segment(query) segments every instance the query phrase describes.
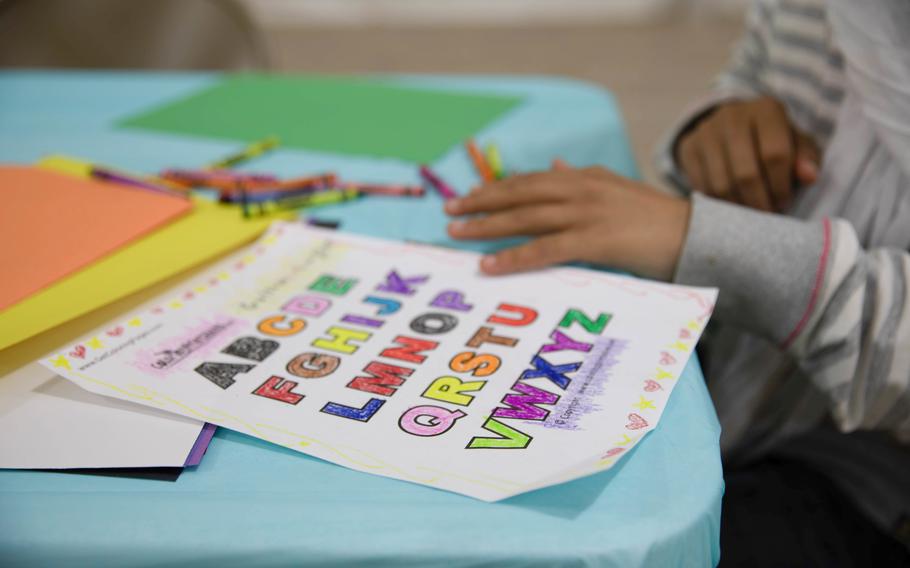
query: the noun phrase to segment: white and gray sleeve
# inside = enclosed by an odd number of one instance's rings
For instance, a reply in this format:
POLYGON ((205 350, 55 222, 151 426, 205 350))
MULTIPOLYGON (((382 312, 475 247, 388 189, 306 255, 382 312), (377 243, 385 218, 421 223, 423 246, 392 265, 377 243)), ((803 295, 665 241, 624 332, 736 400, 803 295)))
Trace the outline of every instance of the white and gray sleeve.
POLYGON ((690 228, 675 280, 683 284, 719 286, 720 290, 717 319, 773 341, 790 354, 815 385, 827 395, 832 415, 842 430, 873 429, 890 431, 910 442, 910 255, 904 250, 882 248, 863 251, 850 224, 841 220, 804 221, 758 212, 695 194, 690 228))

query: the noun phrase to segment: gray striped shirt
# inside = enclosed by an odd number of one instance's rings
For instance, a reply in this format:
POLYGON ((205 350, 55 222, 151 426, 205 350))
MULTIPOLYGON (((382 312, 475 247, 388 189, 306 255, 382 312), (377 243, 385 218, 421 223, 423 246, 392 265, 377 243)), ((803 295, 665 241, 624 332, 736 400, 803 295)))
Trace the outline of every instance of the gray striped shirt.
POLYGON ((673 162, 672 147, 683 128, 720 101, 769 94, 783 102, 792 121, 816 140, 824 155, 818 183, 800 192, 787 217, 756 212, 695 194, 688 238, 676 274, 677 282, 721 287, 716 319, 720 324, 704 342, 710 353, 706 375, 723 429, 721 444, 728 463, 774 454, 807 461, 829 475, 858 505, 886 530, 904 531, 910 522, 910 41, 910 0, 757 0, 750 11, 745 34, 710 98, 700 103, 671 134, 658 155, 659 164, 669 178, 685 189, 686 182, 673 162))

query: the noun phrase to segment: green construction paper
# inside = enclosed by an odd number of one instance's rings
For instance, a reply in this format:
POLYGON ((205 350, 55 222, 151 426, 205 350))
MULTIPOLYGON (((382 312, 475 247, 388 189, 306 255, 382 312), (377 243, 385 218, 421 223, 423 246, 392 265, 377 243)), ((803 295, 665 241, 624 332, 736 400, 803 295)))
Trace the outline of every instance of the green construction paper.
POLYGON ((517 104, 521 98, 474 94, 406 87, 365 79, 241 74, 227 76, 217 84, 187 97, 123 120, 119 126, 182 134, 249 141, 277 135, 283 146, 336 153, 398 158, 419 163, 433 161, 457 144, 472 136, 490 122, 517 104))

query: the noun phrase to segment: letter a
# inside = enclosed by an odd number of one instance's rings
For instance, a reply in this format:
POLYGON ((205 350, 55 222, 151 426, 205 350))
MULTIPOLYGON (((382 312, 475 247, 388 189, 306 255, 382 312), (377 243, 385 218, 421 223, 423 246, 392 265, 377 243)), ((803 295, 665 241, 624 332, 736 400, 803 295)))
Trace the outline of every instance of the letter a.
POLYGON ((255 367, 255 365, 245 364, 236 364, 205 362, 195 368, 195 371, 222 389, 226 389, 234 384, 236 375, 240 373, 246 373, 255 367))

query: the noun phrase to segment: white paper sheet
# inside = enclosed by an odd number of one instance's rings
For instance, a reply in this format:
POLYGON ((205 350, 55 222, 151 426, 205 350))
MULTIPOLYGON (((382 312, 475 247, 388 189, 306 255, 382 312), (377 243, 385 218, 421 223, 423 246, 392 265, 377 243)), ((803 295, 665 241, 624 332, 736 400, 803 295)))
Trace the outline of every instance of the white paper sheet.
POLYGON ((0 468, 11 469, 125 468, 130 467, 182 467, 203 426, 200 421, 86 391, 34 362, 0 378, 0 468))
POLYGON ((161 296, 150 309, 113 322, 41 362, 88 390, 211 422, 358 470, 442 488, 486 500, 494 500, 608 469, 656 426, 675 383, 708 320, 716 298, 716 290, 682 287, 582 269, 560 268, 493 279, 478 274, 476 254, 347 235, 280 222, 257 243, 202 276, 161 296))

